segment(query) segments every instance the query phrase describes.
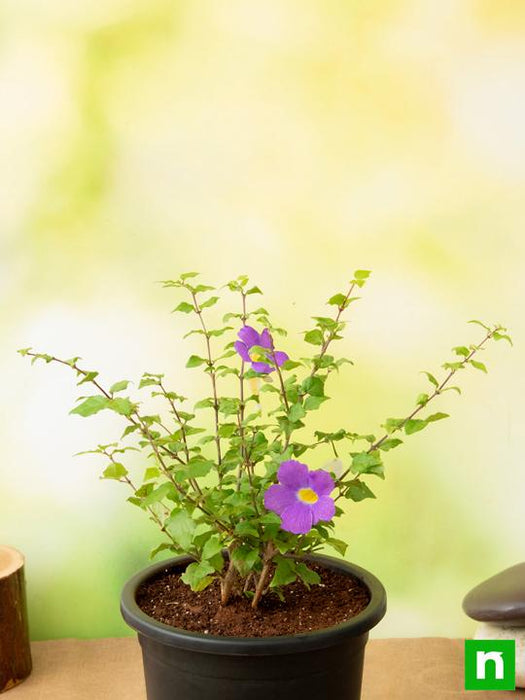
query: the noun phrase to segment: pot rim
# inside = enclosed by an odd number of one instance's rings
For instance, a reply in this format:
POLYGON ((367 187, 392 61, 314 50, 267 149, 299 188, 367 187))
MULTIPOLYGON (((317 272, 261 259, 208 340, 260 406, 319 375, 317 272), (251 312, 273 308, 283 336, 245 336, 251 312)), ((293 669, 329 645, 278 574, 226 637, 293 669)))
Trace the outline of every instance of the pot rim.
POLYGON ((330 569, 353 575, 367 587, 370 593, 370 601, 366 608, 355 616, 339 624, 316 630, 289 635, 282 635, 270 637, 237 637, 210 635, 199 632, 189 631, 159 622, 142 611, 136 603, 136 591, 141 584, 156 574, 193 560, 190 556, 183 555, 156 563, 140 571, 127 581, 122 590, 120 608, 124 621, 139 633, 168 646, 178 647, 197 652, 231 655, 265 655, 277 653, 293 653, 328 647, 348 637, 355 637, 366 634, 384 617, 386 610, 386 592, 380 580, 365 569, 342 559, 323 555, 306 555, 302 559, 316 562, 330 569))

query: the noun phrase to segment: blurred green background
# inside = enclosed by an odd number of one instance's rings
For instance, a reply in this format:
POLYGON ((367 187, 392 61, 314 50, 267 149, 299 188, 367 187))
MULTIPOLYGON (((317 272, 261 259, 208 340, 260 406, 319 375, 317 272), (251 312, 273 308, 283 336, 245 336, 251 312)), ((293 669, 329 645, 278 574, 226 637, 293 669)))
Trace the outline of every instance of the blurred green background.
POLYGON ((47 1, 5 0, 0 8, 1 289, 2 463, 0 470, 0 539, 26 553, 32 638, 113 636, 130 633, 118 615, 118 595, 124 580, 145 564, 158 535, 141 512, 128 505, 120 484, 99 481, 100 460, 72 454, 113 438, 121 428, 117 417, 103 414, 89 420, 67 415, 76 395, 73 375, 61 367, 32 367, 14 352, 26 344, 64 356, 79 354, 108 381, 164 370, 181 393, 197 398, 196 373, 182 369, 192 346, 181 342, 187 321, 170 314, 177 296, 153 283, 194 268, 213 284, 246 273, 265 290, 265 304, 290 332, 284 348, 292 355, 302 352, 301 330, 309 327, 309 315, 323 313, 325 299, 345 285, 355 267, 374 271, 340 349, 356 362, 331 384, 335 399, 319 417, 319 428, 345 424, 358 431, 372 431, 387 416, 404 414, 426 382, 418 370, 437 368, 455 344, 476 341, 479 329, 464 322, 474 317, 509 325, 516 348, 497 343, 485 355, 489 376, 474 371, 460 377, 464 396, 446 395, 437 406, 454 416, 416 435, 389 457, 386 483, 375 484, 379 499, 350 506, 338 534, 350 540, 348 558, 374 571, 389 589, 389 613, 375 633, 379 636, 469 635, 474 628, 459 608, 464 593, 480 580, 523 559, 525 481, 520 450, 524 436, 522 346, 524 332, 525 58, 525 4, 511 0, 454 2, 427 0, 252 0, 173 2, 166 0, 47 1))

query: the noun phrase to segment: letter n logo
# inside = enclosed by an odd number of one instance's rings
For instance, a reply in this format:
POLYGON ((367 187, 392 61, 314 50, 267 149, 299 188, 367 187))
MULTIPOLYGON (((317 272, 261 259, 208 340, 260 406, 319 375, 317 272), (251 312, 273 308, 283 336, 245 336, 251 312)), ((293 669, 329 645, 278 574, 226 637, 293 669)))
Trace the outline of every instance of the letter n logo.
POLYGON ((465 690, 515 690, 515 640, 465 640, 465 690))

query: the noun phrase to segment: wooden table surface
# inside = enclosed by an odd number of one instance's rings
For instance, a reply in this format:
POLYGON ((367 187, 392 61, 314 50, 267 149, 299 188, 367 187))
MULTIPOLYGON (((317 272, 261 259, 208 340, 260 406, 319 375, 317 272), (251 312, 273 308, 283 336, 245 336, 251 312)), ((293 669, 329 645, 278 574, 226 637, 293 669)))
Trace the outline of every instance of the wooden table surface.
MULTIPOLYGON (((140 648, 136 638, 85 640, 69 639, 32 643, 33 673, 25 682, 6 692, 5 700, 145 700, 145 693, 140 648)), ((367 647, 362 700, 456 700, 461 697, 477 700, 525 700, 525 690, 502 692, 489 691, 467 692, 463 691, 463 641, 442 638, 371 640, 367 647)))

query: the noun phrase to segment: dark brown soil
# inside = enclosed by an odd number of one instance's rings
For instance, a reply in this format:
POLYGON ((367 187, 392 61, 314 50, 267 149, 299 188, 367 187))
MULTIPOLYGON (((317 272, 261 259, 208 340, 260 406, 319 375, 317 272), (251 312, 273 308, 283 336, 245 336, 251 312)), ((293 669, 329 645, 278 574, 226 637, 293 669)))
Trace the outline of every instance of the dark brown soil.
POLYGON ((284 588, 285 601, 281 601, 274 592, 267 593, 262 599, 257 610, 252 610, 250 600, 246 597, 235 597, 225 606, 221 606, 219 584, 216 580, 206 589, 198 593, 193 592, 180 578, 181 570, 172 569, 161 573, 141 586, 137 593, 137 603, 144 612, 160 622, 190 631, 219 636, 254 637, 264 637, 293 634, 332 626, 354 617, 366 607, 370 598, 368 590, 358 579, 312 564, 308 565, 321 576, 321 583, 313 586, 308 590, 302 582, 297 582, 284 588))

